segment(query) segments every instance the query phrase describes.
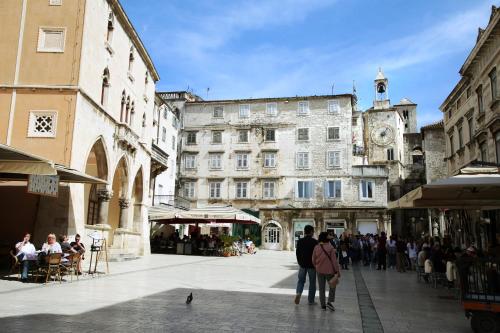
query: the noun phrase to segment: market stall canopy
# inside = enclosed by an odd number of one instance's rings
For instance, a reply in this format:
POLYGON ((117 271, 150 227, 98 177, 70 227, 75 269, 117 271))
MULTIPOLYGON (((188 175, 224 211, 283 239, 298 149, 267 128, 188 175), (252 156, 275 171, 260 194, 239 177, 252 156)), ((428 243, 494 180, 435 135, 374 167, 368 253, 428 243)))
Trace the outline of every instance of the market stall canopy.
POLYGON ((161 214, 156 214, 154 209, 152 214, 150 208, 150 220, 160 223, 171 224, 181 224, 204 223, 220 223, 253 224, 260 224, 261 222, 259 218, 240 210, 230 206, 206 206, 208 207, 196 208, 186 211, 178 210, 177 212, 171 210, 163 215, 161 214))
POLYGON ((59 182, 70 183, 108 184, 103 180, 86 174, 77 170, 71 169, 62 165, 56 164, 49 160, 22 151, 12 147, 0 144, 0 181, 27 181, 30 175, 59 175, 59 182))
POLYGON ((419 187, 406 194, 398 200, 388 203, 388 209, 438 208, 459 209, 469 208, 472 209, 500 209, 500 174, 479 174, 464 172, 462 174, 433 182, 419 187))
POLYGON ((57 173, 53 162, 49 160, 27 153, 15 148, 1 144, 0 145, 0 173, 6 173, 23 174, 27 175, 31 174, 44 175, 56 175, 57 173))

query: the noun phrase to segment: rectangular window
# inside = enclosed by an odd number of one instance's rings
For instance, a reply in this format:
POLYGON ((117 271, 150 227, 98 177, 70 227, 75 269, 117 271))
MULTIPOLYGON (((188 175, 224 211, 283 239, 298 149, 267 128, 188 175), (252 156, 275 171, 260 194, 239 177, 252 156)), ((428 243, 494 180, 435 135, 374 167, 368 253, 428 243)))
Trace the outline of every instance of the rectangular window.
POLYGON ((213 117, 216 118, 223 118, 223 106, 215 106, 213 110, 213 117))
POLYGON ((388 148, 387 151, 387 160, 390 160, 388 161, 394 160, 394 149, 392 148, 388 148))
POLYGON ((246 153, 238 153, 236 156, 236 168, 240 170, 243 170, 248 169, 249 163, 249 155, 246 153))
POLYGON ((340 167, 340 151, 328 151, 327 154, 327 167, 330 168, 336 168, 340 167))
POLYGON ((269 116, 277 116, 277 103, 273 102, 274 103, 267 103, 266 106, 266 115, 269 116))
POLYGON ((275 198, 275 193, 276 183, 273 181, 264 181, 263 184, 263 198, 267 199, 271 199, 275 198))
POLYGON ((185 198, 194 198, 195 196, 195 182, 185 182, 184 185, 184 192, 183 194, 185 198))
POLYGON ((222 131, 212 131, 212 144, 221 144, 222 142, 222 131))
POLYGON ((297 198, 302 199, 309 199, 313 197, 313 193, 314 191, 313 186, 313 182, 311 181, 298 181, 297 184, 297 198))
POLYGON ((239 130, 238 133, 238 142, 241 143, 246 143, 248 142, 249 132, 248 130, 239 130))
POLYGON ((186 154, 184 158, 185 160, 185 169, 195 169, 196 167, 196 155, 192 154, 186 154))
POLYGON ((64 52, 65 44, 65 36, 66 28, 41 27, 39 30, 38 42, 37 51, 40 52, 47 52, 60 53, 64 52))
POLYGON ((336 114, 340 112, 340 109, 339 102, 335 100, 331 100, 329 101, 328 102, 328 113, 332 114, 336 114))
POLYGON ((480 157, 482 162, 488 162, 488 157, 487 144, 488 143, 485 142, 481 143, 479 148, 480 150, 480 157))
POLYGON ((194 145, 196 144, 196 140, 197 132, 187 132, 187 144, 190 145, 194 145))
POLYGON ((469 86, 466 90, 466 98, 468 99, 471 95, 471 87, 469 86))
POLYGON ((339 199, 341 198, 342 190, 341 181, 339 180, 330 180, 325 182, 325 198, 330 199, 339 199))
POLYGON ((248 104, 242 104, 244 105, 240 105, 239 110, 239 117, 242 118, 248 118, 250 114, 250 105, 248 104))
POLYGON ((340 138, 340 128, 338 127, 328 127, 327 130, 327 140, 339 140, 340 138))
POLYGON ((474 134, 473 123, 473 116, 470 116, 470 118, 468 118, 468 122, 469 138, 469 142, 472 142, 474 134))
POLYGON ((297 169, 309 169, 309 152, 298 152, 296 156, 297 169))
POLYGON ((298 128, 297 131, 297 139, 300 141, 308 141, 309 139, 309 128, 298 128))
POLYGON ((220 153, 210 153, 209 156, 209 168, 212 169, 222 169, 222 154, 220 153))
POLYGON ((298 102, 298 112, 297 110, 298 115, 305 115, 309 114, 309 102, 307 101, 300 101, 302 102, 298 102))
POLYGON ((489 74, 491 89, 492 101, 494 101, 498 98, 497 81, 497 75, 496 66, 489 74))
POLYGON ((461 126, 459 127, 458 128, 458 134, 459 144, 459 148, 460 150, 463 146, 463 127, 461 126))
POLYGON ((175 150, 176 146, 176 137, 174 136, 172 136, 172 150, 175 150))
POLYGON ((62 0, 49 0, 49 5, 52 6, 61 6, 62 4, 62 0))
POLYGON ((483 96, 482 89, 482 85, 481 85, 477 88, 476 92, 477 96, 478 110, 479 113, 483 113, 484 111, 483 96))
POLYGON ((272 152, 265 152, 267 153, 263 153, 264 161, 264 167, 269 168, 275 168, 276 166, 276 153, 272 152))
POLYGON ((32 111, 29 116, 28 133, 28 137, 36 137, 40 138, 44 137, 47 138, 51 138, 56 137, 57 121, 57 111, 32 111))
POLYGON ((373 181, 365 180, 361 180, 360 185, 360 196, 361 200, 365 200, 372 199, 373 197, 373 193, 374 185, 373 181))
POLYGON ((162 142, 166 142, 166 137, 167 131, 165 127, 162 127, 162 142))
POLYGON ((451 154, 452 156, 455 152, 454 145, 454 140, 453 135, 449 135, 449 139, 451 154))
POLYGON ((210 182, 209 183, 209 197, 212 199, 220 199, 221 197, 221 182, 217 182, 214 181, 210 182))
POLYGON ((236 198, 248 198, 248 182, 236 182, 236 198))
POLYGON ((265 141, 270 142, 274 142, 276 141, 275 136, 275 129, 265 129, 265 141))

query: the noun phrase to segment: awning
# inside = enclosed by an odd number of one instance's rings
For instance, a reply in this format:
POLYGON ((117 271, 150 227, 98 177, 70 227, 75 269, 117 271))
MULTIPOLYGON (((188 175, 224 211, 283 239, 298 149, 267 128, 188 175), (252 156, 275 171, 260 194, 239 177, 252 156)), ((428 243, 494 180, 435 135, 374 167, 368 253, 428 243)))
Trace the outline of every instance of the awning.
POLYGON ((52 161, 27 153, 15 148, 1 144, 0 145, 0 173, 18 173, 27 175, 31 174, 44 175, 57 175, 54 165, 52 161))
POLYGON ((57 164, 55 164, 51 161, 22 151, 9 146, 0 144, 0 181, 28 181, 29 175, 59 175, 59 182, 71 183, 108 184, 104 180, 91 176, 79 171, 57 164))
POLYGON ((154 209, 152 215, 150 212, 150 220, 158 223, 173 224, 211 223, 222 223, 245 224, 260 224, 261 220, 254 216, 245 212, 230 206, 206 206, 208 207, 196 208, 186 211, 178 210, 176 213, 173 209, 163 214, 156 214, 154 209))
POLYGON ((389 202, 388 209, 438 208, 459 209, 500 209, 500 174, 462 174, 460 175, 439 180, 422 186, 406 194, 398 200, 389 202))

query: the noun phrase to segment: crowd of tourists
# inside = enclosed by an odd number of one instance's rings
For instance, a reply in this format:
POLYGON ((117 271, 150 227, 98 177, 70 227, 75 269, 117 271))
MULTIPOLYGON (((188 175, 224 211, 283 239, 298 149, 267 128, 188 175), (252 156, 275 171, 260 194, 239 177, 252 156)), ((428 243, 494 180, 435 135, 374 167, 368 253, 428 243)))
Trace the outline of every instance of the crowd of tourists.
MULTIPOLYGON (((48 234, 46 242, 42 246, 40 250, 36 250, 35 246, 31 241, 31 234, 26 233, 22 241, 18 242, 15 246, 15 254, 21 265, 21 281, 27 282, 28 278, 28 273, 31 266, 42 266, 46 258, 52 254, 57 253, 63 254, 62 255, 61 263, 69 262, 68 261, 67 257, 75 253, 80 253, 83 260, 83 255, 85 251, 85 247, 81 240, 80 234, 76 234, 74 241, 70 242, 67 235, 59 235, 59 242, 58 242, 55 234, 52 233, 48 234)), ((82 274, 81 261, 79 261, 77 274, 82 274)))
POLYGON ((497 252, 490 250, 486 255, 471 245, 464 250, 459 247, 453 245, 450 238, 428 237, 416 240, 412 238, 401 238, 396 235, 387 236, 384 231, 379 234, 351 235, 344 233, 339 237, 332 232, 321 232, 317 240, 313 237, 314 229, 310 224, 304 228, 305 236, 297 242, 296 251, 297 261, 299 265, 298 280, 296 289, 295 304, 299 304, 307 276, 309 280, 308 304, 315 305, 316 284, 318 283, 320 303, 322 309, 336 310, 333 305, 335 298, 335 286, 341 274, 341 270, 348 270, 351 265, 356 264, 375 267, 379 270, 393 269, 401 273, 411 270, 419 272, 427 283, 432 276, 439 275, 444 283, 451 287, 457 282, 457 260, 461 258, 483 256, 495 256, 497 252), (329 285, 328 300, 325 296, 325 285, 329 285), (328 283, 334 279, 336 283, 328 283))

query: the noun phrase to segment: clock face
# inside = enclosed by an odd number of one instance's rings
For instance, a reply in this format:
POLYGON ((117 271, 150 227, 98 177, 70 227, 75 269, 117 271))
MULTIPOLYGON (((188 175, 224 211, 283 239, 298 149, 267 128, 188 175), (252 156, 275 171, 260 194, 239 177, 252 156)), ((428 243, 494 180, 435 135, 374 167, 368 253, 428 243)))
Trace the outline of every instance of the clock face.
POLYGON ((371 133, 371 137, 373 142, 378 145, 382 146, 386 146, 394 142, 394 131, 390 125, 381 125, 381 126, 374 128, 371 133))

